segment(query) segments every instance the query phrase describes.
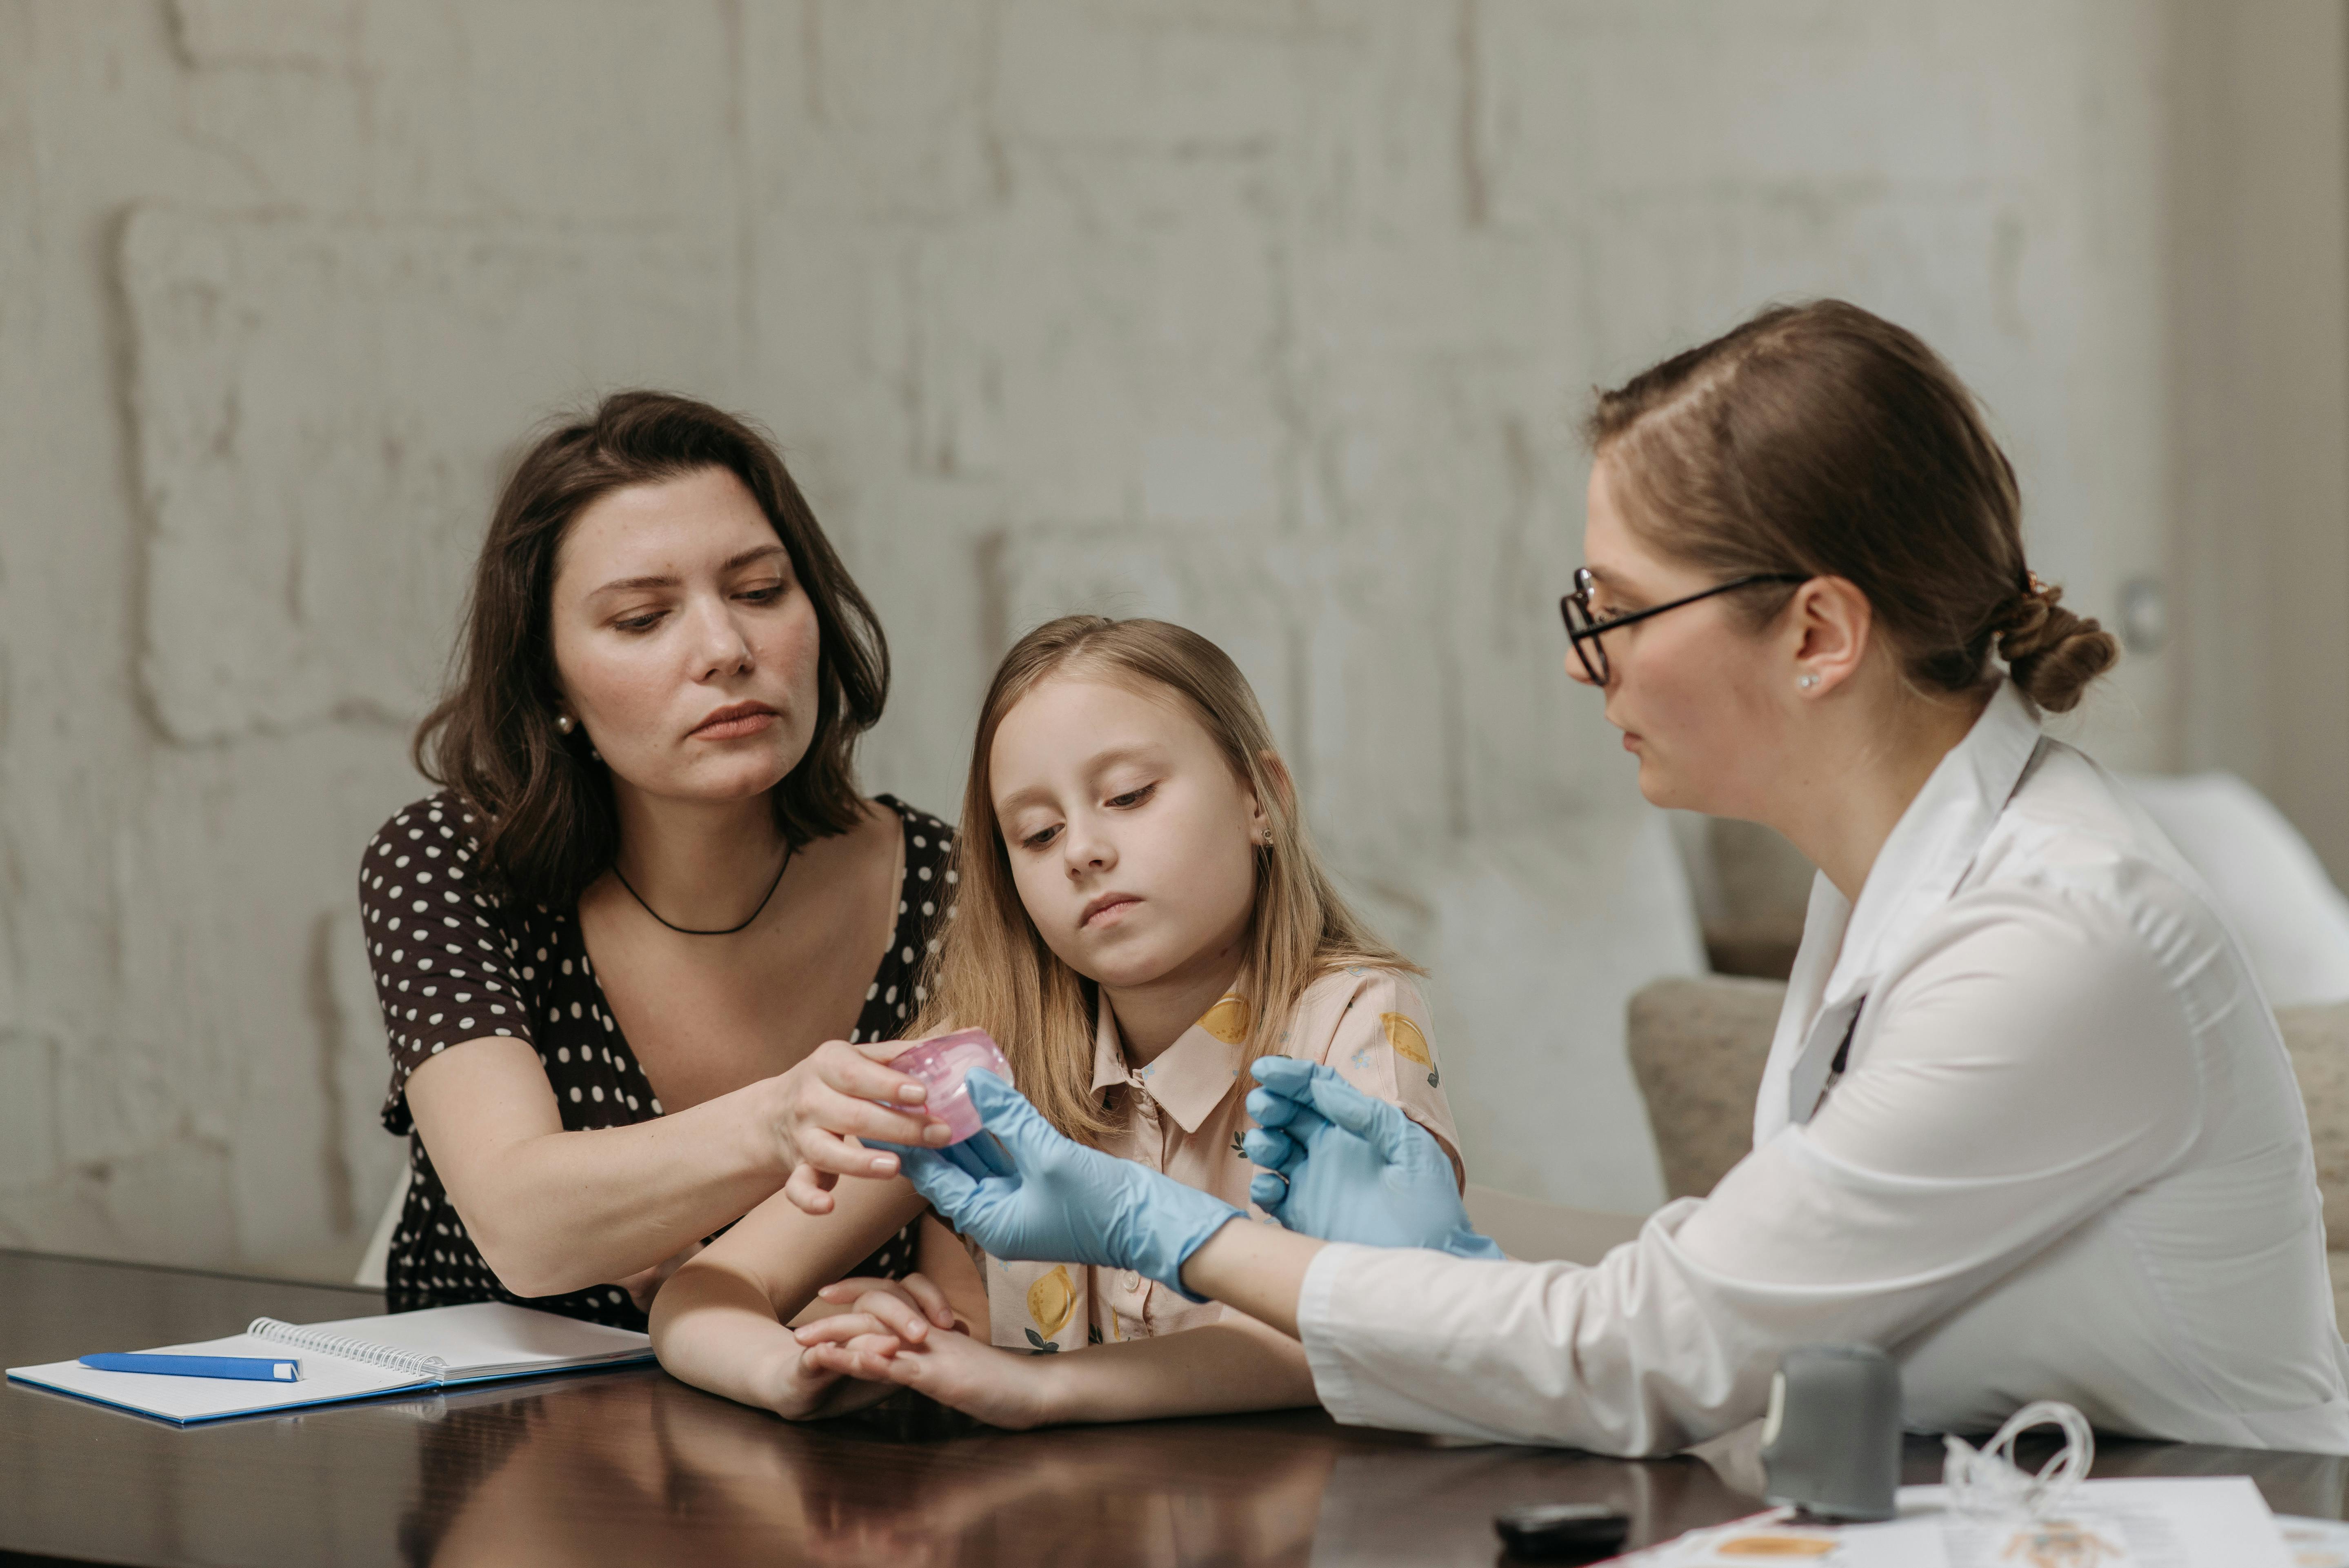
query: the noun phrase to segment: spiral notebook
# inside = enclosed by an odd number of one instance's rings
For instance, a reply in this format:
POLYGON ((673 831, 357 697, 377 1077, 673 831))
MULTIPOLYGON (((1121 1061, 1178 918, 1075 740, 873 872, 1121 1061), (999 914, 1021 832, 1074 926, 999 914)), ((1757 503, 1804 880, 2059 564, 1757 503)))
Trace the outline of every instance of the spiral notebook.
POLYGON ((253 1382, 98 1370, 72 1361, 6 1369, 7 1378, 182 1424, 503 1379, 649 1361, 654 1356, 647 1335, 501 1303, 477 1303, 305 1326, 257 1317, 242 1336, 159 1348, 160 1354, 264 1357, 296 1353, 302 1377, 298 1383, 253 1382))

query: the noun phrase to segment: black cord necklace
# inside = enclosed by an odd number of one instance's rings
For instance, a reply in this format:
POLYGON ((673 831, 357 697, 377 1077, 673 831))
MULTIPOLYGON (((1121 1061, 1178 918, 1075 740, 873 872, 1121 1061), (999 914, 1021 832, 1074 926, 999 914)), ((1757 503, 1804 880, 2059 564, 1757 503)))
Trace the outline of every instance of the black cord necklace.
POLYGON ((713 936, 737 934, 754 923, 771 899, 795 853, 796 845, 787 842, 786 852, 775 876, 759 904, 745 920, 734 927, 711 930, 688 928, 677 925, 658 914, 627 880, 616 861, 612 865, 613 873, 649 916, 665 927, 678 934, 698 936, 713 936))

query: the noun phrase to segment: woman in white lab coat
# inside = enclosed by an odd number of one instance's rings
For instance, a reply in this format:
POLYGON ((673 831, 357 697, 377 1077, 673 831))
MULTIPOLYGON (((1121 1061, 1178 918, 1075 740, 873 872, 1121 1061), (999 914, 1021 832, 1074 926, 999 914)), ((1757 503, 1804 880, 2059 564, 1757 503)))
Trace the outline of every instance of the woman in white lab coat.
POLYGON ((2036 1398, 2069 1399, 2106 1430, 2208 1443, 2349 1453, 2349 1405, 2306 1122, 2279 1034, 2241 951, 2182 861, 2101 768, 2040 730, 2040 711, 2070 709, 2116 650, 2025 567, 2013 474, 1955 375, 1916 337, 1849 304, 1775 308, 1598 399, 1584 568, 1565 604, 1576 677, 1601 690, 1652 803, 1769 823, 1821 869, 1755 1113, 1754 1150, 1705 1198, 1676 1201, 1596 1266, 1500 1260, 1469 1227, 1441 1151, 1406 1119, 1301 1062, 1261 1061, 1250 1104, 1259 1202, 1285 1230, 1060 1139, 1008 1088, 976 1085, 999 1142, 906 1156, 908 1171, 947 1219, 992 1253, 1136 1268, 1299 1336, 1323 1402, 1341 1420, 1637 1455, 1673 1450, 1760 1416, 1779 1354, 1797 1343, 1867 1341, 1898 1358, 1913 1429, 1980 1430, 2036 1398))

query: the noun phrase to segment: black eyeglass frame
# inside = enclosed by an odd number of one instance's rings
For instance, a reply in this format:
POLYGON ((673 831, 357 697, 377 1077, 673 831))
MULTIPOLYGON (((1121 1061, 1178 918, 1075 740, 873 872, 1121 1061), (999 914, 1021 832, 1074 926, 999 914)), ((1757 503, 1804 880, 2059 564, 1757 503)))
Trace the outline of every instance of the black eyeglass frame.
POLYGON ((1588 567, 1578 568, 1574 575, 1575 588, 1560 599, 1561 615, 1573 647, 1591 682, 1604 688, 1611 679, 1611 667, 1600 638, 1603 634, 1715 595, 1763 583, 1800 583, 1810 580, 1807 575, 1795 573, 1753 573, 1667 603, 1599 621, 1588 606, 1591 593, 1597 585, 1595 575, 1588 567))

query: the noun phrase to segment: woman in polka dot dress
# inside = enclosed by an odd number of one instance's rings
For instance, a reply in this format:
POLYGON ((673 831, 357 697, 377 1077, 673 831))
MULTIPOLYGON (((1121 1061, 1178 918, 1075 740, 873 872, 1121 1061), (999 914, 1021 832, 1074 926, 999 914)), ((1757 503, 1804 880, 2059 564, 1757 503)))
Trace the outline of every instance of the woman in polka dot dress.
MULTIPOLYGON (((418 735, 418 766, 444 789, 394 815, 366 850, 359 887, 367 947, 393 1060, 384 1125, 410 1139, 412 1181, 387 1264, 392 1310, 497 1298, 639 1329, 653 1291, 701 1243, 780 1189, 820 1213, 839 1174, 893 1174, 896 1160, 839 1136, 939 1144, 947 1130, 921 1114, 922 1085, 881 1065, 920 997, 916 975, 952 909, 947 825, 892 798, 855 791, 852 748, 878 716, 888 681, 886 648, 868 604, 845 573, 771 444, 745 423, 668 394, 623 393, 536 443, 504 487, 480 560, 451 690, 418 735)), ((911 1273, 922 1238, 916 1224, 843 1273, 911 1273)))

